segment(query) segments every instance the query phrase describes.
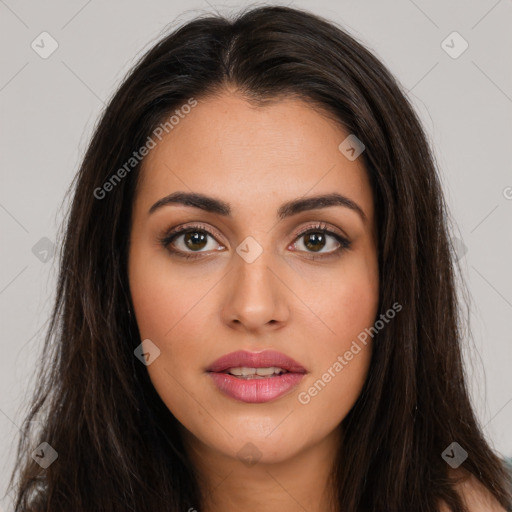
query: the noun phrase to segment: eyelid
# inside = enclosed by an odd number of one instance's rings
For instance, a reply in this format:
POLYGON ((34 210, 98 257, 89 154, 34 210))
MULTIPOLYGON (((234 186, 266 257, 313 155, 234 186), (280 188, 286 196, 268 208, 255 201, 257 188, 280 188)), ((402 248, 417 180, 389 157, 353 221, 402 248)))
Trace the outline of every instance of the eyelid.
POLYGON ((193 222, 192 222, 179 226, 175 228, 165 229, 161 237, 159 237, 159 241, 163 243, 167 240, 169 240, 184 231, 195 230, 193 229, 204 231, 215 238, 223 238, 218 231, 214 228, 206 225, 200 222, 193 222))
MULTIPOLYGON (((335 238, 340 245, 337 249, 328 253, 319 253, 317 258, 325 257, 336 254, 345 249, 351 248, 351 241, 343 232, 334 226, 320 221, 315 222, 302 228, 294 236, 292 244, 295 244, 300 237, 310 232, 322 231, 335 238)), ((223 238, 215 228, 206 225, 200 222, 191 222, 174 228, 165 229, 162 235, 158 237, 158 242, 165 247, 169 246, 174 239, 178 237, 180 233, 192 230, 203 231, 215 238, 220 245, 218 238, 223 238)), ((210 254, 199 251, 195 252, 183 252, 179 250, 169 249, 173 252, 181 254, 185 257, 191 257, 188 255, 198 255, 194 257, 200 258, 210 254)), ((305 252, 312 257, 316 254, 305 252)))
POLYGON ((343 233, 342 231, 335 227, 324 222, 317 222, 313 225, 311 225, 302 229, 297 233, 295 235, 295 239, 311 231, 317 230, 322 231, 331 232, 336 235, 344 239, 348 242, 349 241, 348 236, 343 233))

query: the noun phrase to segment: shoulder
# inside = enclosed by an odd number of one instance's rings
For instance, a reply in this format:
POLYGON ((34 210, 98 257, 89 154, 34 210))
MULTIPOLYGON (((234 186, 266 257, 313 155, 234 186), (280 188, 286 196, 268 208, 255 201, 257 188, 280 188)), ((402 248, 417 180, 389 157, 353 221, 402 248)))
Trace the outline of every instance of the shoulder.
MULTIPOLYGON (((508 512, 503 508, 492 494, 489 489, 482 484, 476 477, 467 471, 459 470, 455 470, 451 472, 451 476, 462 477, 461 481, 455 485, 455 489, 461 497, 469 511, 470 512, 508 512)), ((448 506, 444 502, 440 504, 439 512, 451 512, 448 506)))

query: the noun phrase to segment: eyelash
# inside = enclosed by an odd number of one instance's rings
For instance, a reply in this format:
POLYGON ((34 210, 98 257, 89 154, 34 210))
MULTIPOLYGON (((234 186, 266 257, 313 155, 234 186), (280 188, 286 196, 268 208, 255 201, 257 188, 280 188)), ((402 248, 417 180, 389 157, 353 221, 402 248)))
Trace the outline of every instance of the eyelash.
MULTIPOLYGON (((190 259, 198 259, 203 257, 200 252, 187 253, 173 248, 171 244, 179 235, 197 231, 204 232, 215 239, 215 236, 207 227, 200 224, 182 226, 170 231, 166 231, 162 236, 158 238, 158 242, 172 254, 187 260, 190 259)), ((308 259, 317 260, 340 255, 344 250, 351 248, 351 242, 338 234, 328 229, 325 223, 320 223, 314 226, 309 226, 296 235, 294 242, 305 235, 318 232, 332 236, 341 245, 331 252, 320 255, 316 255, 313 253, 309 253, 308 259)))

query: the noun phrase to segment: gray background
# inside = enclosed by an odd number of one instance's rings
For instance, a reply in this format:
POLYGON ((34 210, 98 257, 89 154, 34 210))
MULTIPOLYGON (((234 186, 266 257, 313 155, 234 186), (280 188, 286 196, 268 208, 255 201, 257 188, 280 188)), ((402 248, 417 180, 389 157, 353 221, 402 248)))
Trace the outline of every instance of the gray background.
MULTIPOLYGON (((217 11, 223 14, 235 13, 245 2, 214 3, 205 1, 71 1, 23 2, 19 0, 0 0, 0 63, 1 153, 0 225, 1 233, 0 280, 1 341, 0 376, 0 496, 4 496, 7 477, 13 465, 14 446, 25 408, 54 293, 58 257, 42 252, 54 241, 62 219, 61 202, 79 164, 94 124, 108 99, 139 54, 151 46, 165 31, 199 14, 217 11), (56 51, 45 60, 31 48, 32 41, 42 46, 39 35, 45 30, 59 43, 56 51)), ((405 87, 429 134, 441 172, 446 196, 455 224, 462 267, 473 299, 468 322, 473 331, 474 343, 468 338, 466 354, 467 368, 474 403, 485 434, 498 452, 512 456, 512 348, 509 321, 512 315, 512 228, 512 192, 511 151, 512 139, 511 0, 454 1, 449 4, 440 0, 350 1, 291 1, 290 6, 305 8, 339 23, 372 50, 385 63, 405 87), (447 36, 456 30, 470 45, 458 58, 452 58, 445 50, 460 52, 462 41, 447 36)), ((6 497, 0 501, 0 509, 8 510, 6 497)))

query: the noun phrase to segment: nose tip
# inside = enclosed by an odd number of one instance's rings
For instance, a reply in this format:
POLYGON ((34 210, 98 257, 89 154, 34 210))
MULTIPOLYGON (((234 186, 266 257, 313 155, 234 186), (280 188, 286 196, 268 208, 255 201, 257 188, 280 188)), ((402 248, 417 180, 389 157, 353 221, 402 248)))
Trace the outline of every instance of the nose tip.
POLYGON ((227 321, 233 325, 242 326, 251 331, 264 327, 277 328, 285 321, 288 315, 288 311, 283 294, 283 285, 270 268, 267 261, 260 256, 250 264, 241 259, 234 270, 231 279, 224 309, 227 321))

